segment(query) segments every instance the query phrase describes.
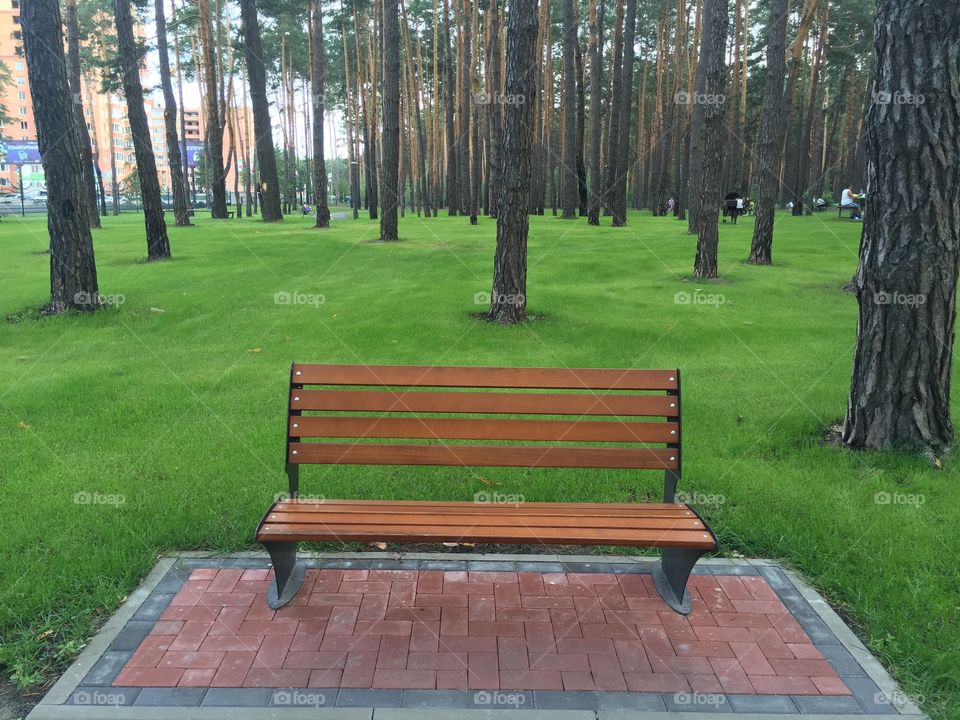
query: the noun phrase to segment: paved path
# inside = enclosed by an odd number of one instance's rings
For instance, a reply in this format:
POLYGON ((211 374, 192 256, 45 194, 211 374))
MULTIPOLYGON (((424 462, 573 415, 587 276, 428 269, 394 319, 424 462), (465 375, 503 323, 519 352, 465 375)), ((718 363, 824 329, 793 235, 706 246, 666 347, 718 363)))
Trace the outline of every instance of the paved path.
POLYGON ((533 556, 517 559, 418 556, 385 558, 362 555, 312 559, 303 588, 291 604, 275 612, 265 603, 272 572, 264 558, 213 559, 194 557, 164 560, 29 717, 229 718, 243 720, 242 707, 265 717, 423 718, 430 707, 438 718, 476 714, 485 717, 556 717, 568 710, 571 718, 677 718, 709 711, 714 717, 852 716, 918 713, 828 606, 804 584, 770 563, 702 560, 690 582, 694 608, 687 618, 672 612, 654 592, 648 561, 626 558, 533 556))

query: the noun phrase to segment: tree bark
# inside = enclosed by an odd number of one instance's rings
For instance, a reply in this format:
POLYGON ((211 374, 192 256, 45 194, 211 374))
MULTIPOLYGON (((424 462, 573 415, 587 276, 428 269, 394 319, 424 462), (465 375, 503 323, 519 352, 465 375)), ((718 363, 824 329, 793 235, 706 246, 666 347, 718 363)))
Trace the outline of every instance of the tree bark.
POLYGON ((66 0, 66 18, 70 91, 72 96, 84 173, 84 184, 88 205, 88 218, 91 228, 100 228, 101 224, 98 209, 96 182, 94 172, 91 140, 84 115, 81 90, 81 80, 79 27, 76 0, 66 0))
POLYGON ((50 302, 44 310, 52 315, 69 309, 94 310, 100 307, 96 266, 88 215, 89 205, 84 186, 83 159, 64 57, 60 7, 57 0, 30 0, 23 4, 21 15, 26 61, 42 163, 44 168, 48 198, 47 224, 50 240, 50 302))
POLYGON ((448 210, 448 216, 456 216, 459 210, 458 166, 457 149, 454 123, 455 119, 456 87, 454 62, 451 44, 449 0, 443 0, 443 23, 444 63, 445 79, 443 91, 445 106, 446 181, 446 202, 448 210))
MULTIPOLYGON (((578 198, 578 212, 581 217, 586 216, 588 211, 588 201, 585 156, 586 102, 585 94, 584 61, 581 44, 578 42, 576 46, 576 80, 577 100, 576 123, 576 167, 578 198)), ((579 11, 576 18, 579 26, 579 11)))
POLYGON ((590 75, 590 173, 591 191, 588 208, 588 225, 599 225, 599 216, 602 196, 601 149, 601 80, 603 47, 602 30, 603 32, 604 0, 599 0, 599 10, 597 0, 589 0, 589 35, 590 75))
POLYGON ((266 91, 266 78, 263 60, 263 51, 257 15, 256 0, 241 0, 241 9, 245 55, 253 118, 258 178, 258 193, 261 217, 264 222, 274 222, 282 219, 279 181, 272 135, 272 128, 266 91))
POLYGON ((170 169, 175 222, 176 226, 190 226, 187 204, 186 191, 183 178, 181 154, 177 126, 177 105, 171 78, 164 4, 164 0, 155 0, 155 19, 157 34, 157 48, 159 56, 159 69, 164 102, 164 115, 168 165, 170 169))
POLYGON ((163 212, 160 188, 150 132, 145 110, 143 92, 140 80, 140 60, 134 35, 132 14, 129 0, 115 0, 115 17, 120 66, 127 108, 127 114, 135 152, 137 170, 144 213, 149 260, 169 258, 171 253, 163 212))
POLYGON ((697 205, 700 217, 698 224, 699 233, 694 270, 694 276, 700 278, 717 278, 718 232, 718 217, 721 193, 720 186, 726 142, 725 119, 726 111, 724 103, 720 101, 727 87, 727 68, 725 62, 725 53, 728 28, 728 0, 704 0, 703 15, 703 27, 699 63, 705 66, 703 107, 701 147, 702 151, 702 167, 699 174, 700 182, 697 205))
POLYGON ((613 227, 622 227, 626 225, 626 180, 629 167, 633 89, 634 46, 637 9, 637 0, 627 0, 621 71, 622 75, 618 113, 617 145, 615 155, 615 173, 613 179, 612 194, 609 200, 613 227))
POLYGON ((950 407, 952 356, 955 336, 956 290, 960 257, 960 75, 960 6, 950 0, 916 2, 909 0, 879 0, 875 25, 876 69, 866 131, 867 179, 871 209, 865 214, 860 263, 855 282, 859 305, 858 337, 843 437, 844 444, 856 449, 919 448, 938 455, 950 447, 953 437, 950 407))
POLYGON ((382 150, 382 199, 380 223, 380 241, 396 241, 398 237, 397 222, 399 175, 400 111, 400 70, 399 47, 400 38, 398 8, 398 0, 383 0, 383 106, 382 117, 383 125, 382 150))
POLYGON ((470 149, 470 122, 471 62, 472 48, 470 27, 471 9, 471 0, 459 0, 461 4, 460 19, 461 23, 459 41, 461 43, 460 91, 458 114, 459 122, 459 135, 457 141, 458 154, 460 215, 470 215, 472 211, 470 149))
POLYGON ((563 34, 562 38, 563 56, 563 89, 562 93, 563 123, 563 138, 561 168, 561 197, 562 219, 575 219, 579 198, 579 182, 576 159, 577 145, 577 125, 575 121, 577 110, 576 62, 577 30, 574 0, 563 0, 563 34))
POLYGON ((624 0, 615 0, 616 4, 614 27, 613 60, 611 71, 611 86, 610 99, 608 105, 608 125, 604 155, 604 177, 602 207, 607 212, 611 212, 611 199, 618 165, 616 148, 619 142, 618 134, 620 123, 621 81, 622 83, 621 65, 623 53, 623 36, 624 0))
POLYGON ((325 89, 325 48, 324 44, 321 0, 312 0, 310 7, 311 17, 311 72, 313 117, 312 122, 313 162, 312 170, 315 199, 315 228, 329 228, 330 214, 328 203, 327 174, 325 162, 324 139, 325 107, 324 97, 325 89))
POLYGON ((206 109, 205 146, 207 162, 207 179, 211 195, 210 202, 211 218, 227 218, 225 179, 223 155, 223 127, 221 123, 220 106, 218 96, 219 90, 216 51, 213 35, 210 0, 197 0, 199 37, 203 59, 204 82, 205 86, 204 99, 206 109))
POLYGON ((490 310, 486 316, 489 320, 505 324, 519 323, 526 319, 526 270, 532 139, 531 132, 537 91, 535 74, 530 70, 537 61, 537 0, 513 0, 507 23, 506 97, 523 100, 506 104, 504 109, 503 157, 497 225, 497 246, 495 256, 490 310))
POLYGON ((751 249, 747 263, 759 265, 769 265, 772 261, 772 247, 776 200, 780 181, 779 171, 783 148, 784 128, 784 83, 788 0, 772 0, 770 7, 770 17, 767 30, 768 36, 766 86, 761 113, 762 120, 758 156, 758 173, 760 177, 755 209, 755 225, 751 249))

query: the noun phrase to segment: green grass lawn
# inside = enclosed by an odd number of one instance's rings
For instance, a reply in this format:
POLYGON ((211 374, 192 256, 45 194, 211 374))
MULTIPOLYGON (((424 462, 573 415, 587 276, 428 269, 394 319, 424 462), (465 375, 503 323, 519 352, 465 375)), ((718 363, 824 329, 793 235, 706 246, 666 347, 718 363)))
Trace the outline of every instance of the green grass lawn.
MULTIPOLYGON (((495 229, 491 219, 471 228, 465 218, 400 219, 401 244, 379 244, 377 223, 336 220, 328 231, 315 231, 302 216, 271 227, 252 220, 216 221, 200 218, 196 227, 170 230, 174 260, 147 265, 141 216, 110 217, 94 236, 102 293, 118 303, 98 314, 39 319, 36 309, 49 298, 45 219, 6 217, 0 224, 0 343, 0 497, 4 532, 0 566, 0 660, 4 674, 22 687, 42 685, 62 669, 165 550, 250 548, 256 523, 285 480, 282 472, 286 383, 290 361, 365 363, 617 367, 680 367, 684 374, 684 491, 716 496, 702 509, 728 553, 781 559, 802 570, 930 714, 948 718, 960 704, 960 567, 956 529, 960 523, 960 474, 952 460, 941 470, 910 454, 856 454, 822 442, 825 431, 843 417, 855 339, 857 301, 840 289, 855 271, 860 227, 828 212, 814 218, 779 217, 772 268, 745 266, 753 224, 721 225, 721 281, 704 284, 690 280, 695 241, 677 221, 634 213, 623 230, 548 217, 531 219, 527 297, 534 320, 519 328, 478 322, 476 297, 490 290, 495 229), (276 293, 288 293, 303 302, 277 303, 276 293)), ((464 499, 489 486, 532 500, 609 501, 657 499, 663 477, 656 473, 358 468, 305 468, 301 491, 330 497, 464 499)))

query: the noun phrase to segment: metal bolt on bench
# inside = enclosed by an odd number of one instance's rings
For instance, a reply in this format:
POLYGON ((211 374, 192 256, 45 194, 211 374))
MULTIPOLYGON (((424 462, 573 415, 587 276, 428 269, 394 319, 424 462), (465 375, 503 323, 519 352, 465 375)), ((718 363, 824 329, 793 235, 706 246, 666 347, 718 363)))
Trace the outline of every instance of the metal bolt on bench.
POLYGON ((663 555, 653 574, 656 589, 671 608, 686 615, 692 609, 686 581, 699 557, 719 547, 715 534, 691 506, 675 502, 676 487, 682 476, 680 370, 567 369, 327 365, 294 363, 290 377, 285 467, 289 482, 289 499, 275 502, 260 521, 255 537, 269 552, 276 576, 267 601, 273 609, 291 602, 303 582, 304 570, 296 557, 298 542, 457 542, 660 547, 663 555), (663 503, 524 503, 517 505, 461 502, 337 500, 299 500, 299 468, 303 464, 407 465, 411 466, 636 469, 664 470, 663 503))

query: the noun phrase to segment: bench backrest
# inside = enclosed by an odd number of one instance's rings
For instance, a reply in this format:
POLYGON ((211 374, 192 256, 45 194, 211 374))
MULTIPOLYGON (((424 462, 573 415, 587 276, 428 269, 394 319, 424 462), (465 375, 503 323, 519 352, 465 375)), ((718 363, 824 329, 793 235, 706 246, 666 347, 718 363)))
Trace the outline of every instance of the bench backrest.
POLYGON ((298 494, 300 464, 343 464, 652 469, 665 472, 664 502, 672 502, 681 467, 680 370, 650 370, 331 365, 293 363, 291 370, 285 463, 292 497, 298 494))

